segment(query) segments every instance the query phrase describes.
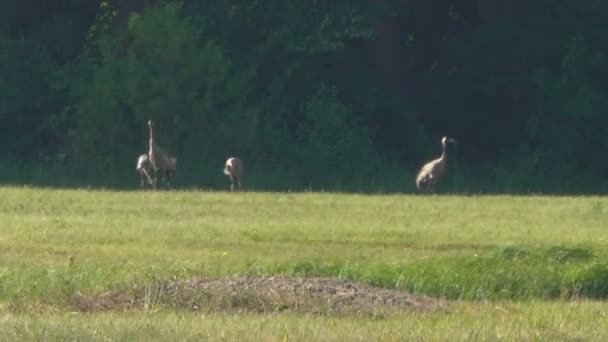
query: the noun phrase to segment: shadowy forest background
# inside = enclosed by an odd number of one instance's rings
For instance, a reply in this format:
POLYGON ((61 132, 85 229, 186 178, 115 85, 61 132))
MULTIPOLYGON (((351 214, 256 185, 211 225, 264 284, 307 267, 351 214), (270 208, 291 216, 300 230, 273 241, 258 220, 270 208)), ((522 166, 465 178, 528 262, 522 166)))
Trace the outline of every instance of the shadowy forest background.
POLYGON ((245 161, 244 187, 256 190, 413 191, 415 173, 423 162, 440 156, 440 137, 447 134, 459 141, 449 156, 447 172, 440 189, 452 192, 505 192, 596 193, 608 190, 608 0, 436 0, 354 0, 310 1, 280 0, 184 1, 124 0, 102 1, 4 0, 0 17, 0 183, 62 186, 137 187, 136 157, 147 150, 147 119, 156 119, 159 144, 178 157, 177 187, 227 188, 228 180, 221 172, 226 157, 236 155, 245 161))

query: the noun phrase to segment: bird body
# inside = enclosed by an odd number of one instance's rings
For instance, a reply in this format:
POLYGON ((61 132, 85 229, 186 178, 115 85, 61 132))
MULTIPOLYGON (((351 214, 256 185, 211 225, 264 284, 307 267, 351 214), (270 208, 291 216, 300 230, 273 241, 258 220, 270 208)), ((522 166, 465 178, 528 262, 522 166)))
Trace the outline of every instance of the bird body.
POLYGON ((416 179, 416 185, 419 190, 432 190, 433 187, 438 180, 443 174, 445 169, 445 164, 447 155, 446 148, 446 143, 453 143, 456 141, 447 137, 443 137, 441 141, 442 145, 442 153, 440 157, 424 164, 418 173, 416 179))
POLYGON ((234 191, 235 180, 238 185, 239 191, 241 188, 241 182, 243 171, 243 162, 239 158, 233 157, 229 157, 225 163, 225 166, 223 171, 225 175, 229 177, 231 182, 230 191, 234 191))
POLYGON ((140 187, 144 187, 146 183, 153 186, 153 180, 151 176, 153 166, 147 154, 141 154, 137 161, 136 170, 140 175, 140 187))
POLYGON ((149 129, 149 149, 148 156, 155 172, 153 184, 156 189, 158 178, 157 180, 159 172, 166 181, 168 186, 170 186, 170 180, 176 171, 177 162, 176 158, 172 156, 160 147, 156 142, 154 135, 154 125, 151 119, 148 123, 149 129))

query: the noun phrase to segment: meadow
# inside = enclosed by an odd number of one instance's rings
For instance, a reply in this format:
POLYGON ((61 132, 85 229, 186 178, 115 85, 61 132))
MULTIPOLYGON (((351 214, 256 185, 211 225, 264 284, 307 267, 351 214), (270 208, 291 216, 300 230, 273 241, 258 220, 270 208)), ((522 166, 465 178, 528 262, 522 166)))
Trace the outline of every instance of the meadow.
POLYGON ((378 195, 323 193, 217 192, 196 190, 150 191, 70 190, 18 187, 1 187, 0 191, 0 340, 239 340, 482 340, 506 339, 567 340, 606 340, 608 321, 608 199, 603 197, 416 195, 378 195), (321 303, 274 302, 236 293, 209 293, 172 296, 162 292, 168 283, 200 278, 229 279, 245 276, 249 278, 278 276, 303 280, 321 277, 354 282, 432 300, 437 304, 415 309, 402 306, 358 308, 346 312, 325 310, 321 303))

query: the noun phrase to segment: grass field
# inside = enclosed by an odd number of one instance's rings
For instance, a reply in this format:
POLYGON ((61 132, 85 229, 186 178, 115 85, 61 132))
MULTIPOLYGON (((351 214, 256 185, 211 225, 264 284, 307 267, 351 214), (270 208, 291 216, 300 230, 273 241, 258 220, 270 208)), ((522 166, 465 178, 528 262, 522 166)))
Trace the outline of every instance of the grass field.
POLYGON ((234 193, 191 191, 129 192, 43 189, 4 187, 0 189, 0 340, 104 340, 148 340, 154 338, 165 340, 398 340, 402 339, 453 340, 536 339, 545 340, 602 340, 607 338, 608 314, 608 197, 358 195, 319 193, 234 193), (230 305, 218 300, 185 305, 185 301, 150 295, 130 307, 106 305, 96 311, 82 305, 82 297, 93 302, 100 294, 119 293, 129 299, 140 289, 155 289, 154 284, 200 277, 229 277, 240 276, 330 277, 443 299, 437 308, 416 311, 405 308, 358 310, 344 313, 292 308, 280 303, 257 305, 262 302, 230 295, 230 305))

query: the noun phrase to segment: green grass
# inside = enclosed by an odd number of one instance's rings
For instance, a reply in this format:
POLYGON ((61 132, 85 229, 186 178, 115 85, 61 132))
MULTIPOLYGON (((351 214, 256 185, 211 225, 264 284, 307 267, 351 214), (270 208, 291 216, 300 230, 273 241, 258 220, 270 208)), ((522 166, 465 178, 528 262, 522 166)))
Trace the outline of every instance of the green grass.
POLYGON ((0 339, 13 341, 36 340, 57 340, 104 341, 108 340, 141 341, 157 340, 168 341, 199 341, 203 340, 238 341, 401 341, 405 340, 448 341, 483 341, 503 339, 509 341, 605 341, 608 337, 608 317, 605 303, 598 302, 512 303, 459 303, 453 303, 451 310, 440 313, 400 313, 384 316, 349 316, 345 317, 310 315, 280 314, 252 314, 202 313, 169 311, 153 312, 114 312, 91 315, 75 313, 20 315, 8 314, 0 317, 0 339))
POLYGON ((541 338, 584 337, 598 340, 607 317, 593 314, 603 302, 566 302, 572 298, 605 299, 608 295, 608 198, 598 197, 353 195, 325 193, 237 193, 186 191, 132 192, 40 189, 9 187, 0 188, 0 303, 5 314, 0 329, 8 337, 30 339, 99 338, 112 335, 119 339, 143 339, 153 331, 168 338, 172 333, 183 338, 201 336, 229 339, 247 331, 255 341, 267 336, 292 336, 297 339, 318 334, 322 340, 340 336, 365 339, 398 335, 435 339, 450 336, 460 339, 498 337, 497 326, 511 339, 534 337, 535 330, 541 338), (395 313, 382 318, 298 316, 292 313, 269 315, 207 313, 203 320, 200 314, 168 311, 159 307, 156 314, 133 312, 70 315, 70 300, 76 293, 94 293, 157 280, 205 275, 228 275, 246 273, 336 276, 450 299, 475 300, 451 306, 447 313, 395 313), (224 322, 225 329, 210 331, 213 322, 224 322), (512 311, 495 311, 495 306, 514 307, 512 311), (157 326, 163 319, 173 323, 167 326, 157 326), (26 314, 42 310, 41 317, 26 314), (43 335, 55 331, 57 335, 43 335))

